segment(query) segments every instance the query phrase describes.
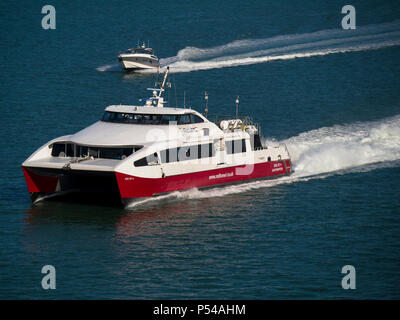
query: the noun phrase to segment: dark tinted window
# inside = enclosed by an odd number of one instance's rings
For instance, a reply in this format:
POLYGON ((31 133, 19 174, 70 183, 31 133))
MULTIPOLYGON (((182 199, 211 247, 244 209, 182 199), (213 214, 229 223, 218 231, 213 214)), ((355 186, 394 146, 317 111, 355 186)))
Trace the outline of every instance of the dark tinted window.
POLYGON ((160 151, 161 157, 161 161, 164 163, 170 163, 179 161, 183 161, 197 159, 213 157, 214 155, 214 151, 213 144, 205 144, 189 146, 168 149, 160 151))
POLYGON ((102 121, 107 122, 122 123, 154 125, 168 125, 171 121, 178 122, 180 115, 168 115, 146 114, 138 114, 128 113, 112 112, 106 111, 103 116, 102 121))
POLYGON ((76 156, 79 157, 86 157, 88 154, 88 147, 86 146, 78 146, 77 144, 76 149, 76 156))
POLYGON ((204 121, 202 118, 197 115, 192 114, 191 116, 192 120, 192 123, 203 123, 204 121))
POLYGON ((134 166, 137 167, 145 166, 150 165, 158 164, 159 162, 157 153, 154 153, 149 155, 134 162, 134 166))
POLYGON ((191 118, 190 114, 184 114, 186 115, 181 115, 179 118, 178 123, 179 125, 190 124, 191 122, 191 118))
POLYGON ((254 149, 257 149, 255 150, 263 148, 261 141, 260 135, 256 134, 254 136, 254 149))
POLYGON ((146 166, 148 165, 147 158, 145 157, 143 158, 142 158, 134 162, 134 166, 137 167, 146 166))
POLYGON ((153 52, 151 48, 135 48, 133 49, 134 48, 126 50, 126 53, 134 53, 149 54, 153 54, 153 52))
POLYGON ((54 143, 52 147, 52 151, 51 155, 55 157, 64 156, 65 156, 65 144, 63 143, 54 143), (62 155, 59 154, 62 153, 62 155))
POLYGON ((171 122, 177 122, 179 116, 175 115, 162 115, 161 117, 160 115, 161 123, 159 124, 163 124, 167 125, 171 122))
POLYGON ((202 123, 205 121, 197 115, 192 114, 176 115, 145 114, 139 114, 115 112, 106 111, 102 117, 102 121, 107 122, 121 123, 140 124, 166 125, 167 125, 171 122, 177 122, 177 124, 182 125, 194 123, 202 123))
POLYGON ((88 153, 89 157, 98 158, 99 156, 99 148, 95 147, 89 147, 88 149, 88 153))
POLYGON ((113 159, 120 160, 125 158, 129 156, 141 148, 140 146, 134 147, 117 148, 111 147, 92 147, 77 145, 70 143, 55 143, 52 147, 52 151, 51 155, 55 157, 82 157, 90 156, 94 158, 113 159))
POLYGON ((132 148, 101 148, 99 149, 100 153, 99 158, 114 159, 120 160, 132 154, 132 148))
POLYGON ((69 157, 74 157, 74 145, 72 144, 68 144, 70 143, 66 144, 66 156, 69 157))

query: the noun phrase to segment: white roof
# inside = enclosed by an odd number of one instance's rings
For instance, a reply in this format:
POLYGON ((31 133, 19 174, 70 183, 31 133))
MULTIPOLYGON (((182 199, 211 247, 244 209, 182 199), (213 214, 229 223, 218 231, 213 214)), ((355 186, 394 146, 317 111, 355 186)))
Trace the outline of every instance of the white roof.
POLYGON ((157 139, 157 135, 168 137, 168 126, 135 125, 129 124, 111 123, 100 121, 70 136, 69 140, 78 144, 86 145, 109 146, 113 146, 118 145, 122 146, 127 145, 142 145, 153 142, 157 139), (156 137, 149 132, 150 130, 154 130, 156 137))
POLYGON ((209 128, 210 132, 210 136, 218 136, 223 133, 216 125, 210 122, 207 123, 193 124, 181 126, 159 125, 145 125, 135 124, 113 123, 98 121, 90 126, 70 136, 65 136, 58 140, 70 141, 78 144, 92 146, 129 146, 148 145, 156 142, 169 141, 177 141, 181 139, 189 139, 191 134, 190 130, 197 130, 197 136, 203 136, 201 128, 209 128))
POLYGON ((126 113, 149 114, 159 114, 172 115, 191 114, 195 114, 199 115, 199 113, 192 109, 173 108, 167 107, 163 107, 143 106, 121 105, 110 105, 105 109, 106 111, 126 113))

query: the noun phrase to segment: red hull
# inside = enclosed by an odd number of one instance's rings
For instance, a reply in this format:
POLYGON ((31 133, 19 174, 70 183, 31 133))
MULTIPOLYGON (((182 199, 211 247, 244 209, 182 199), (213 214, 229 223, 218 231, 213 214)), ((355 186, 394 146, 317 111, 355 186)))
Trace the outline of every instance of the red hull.
POLYGON ((117 181, 122 199, 133 198, 150 197, 159 194, 194 188, 199 188, 224 184, 239 182, 252 179, 258 179, 262 178, 283 176, 291 173, 291 160, 269 162, 253 165, 255 166, 240 166, 213 170, 153 179, 136 177, 116 172, 117 181))
MULTIPOLYGON (((232 167, 200 172, 170 176, 162 178, 143 178, 115 172, 115 176, 119 191, 122 200, 132 198, 136 198, 151 197, 155 195, 182 190, 234 183, 253 179, 270 178, 275 178, 292 173, 290 160, 284 160, 261 163, 253 165, 232 167)), ((52 171, 45 175, 35 173, 28 168, 23 167, 23 169, 29 192, 34 193, 52 193, 56 192, 57 185, 63 174, 63 170, 52 171)), ((62 188, 58 191, 67 191, 62 188)))
POLYGON ((55 192, 57 187, 58 179, 57 177, 47 176, 37 174, 23 167, 22 167, 29 192, 32 193, 37 193, 41 192, 44 193, 48 193, 55 192))

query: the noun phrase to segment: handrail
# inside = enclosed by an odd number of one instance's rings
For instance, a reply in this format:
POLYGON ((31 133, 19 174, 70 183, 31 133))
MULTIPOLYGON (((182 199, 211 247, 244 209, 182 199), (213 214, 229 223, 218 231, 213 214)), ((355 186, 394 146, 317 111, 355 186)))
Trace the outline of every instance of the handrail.
MULTIPOLYGON (((209 114, 208 117, 209 121, 210 121, 218 125, 221 121, 226 120, 231 120, 236 118, 237 117, 233 115, 213 114, 209 114)), ((243 115, 238 115, 237 119, 243 120, 242 121, 244 126, 247 126, 254 125, 258 131, 261 136, 261 128, 260 124, 254 121, 252 117, 243 115)))

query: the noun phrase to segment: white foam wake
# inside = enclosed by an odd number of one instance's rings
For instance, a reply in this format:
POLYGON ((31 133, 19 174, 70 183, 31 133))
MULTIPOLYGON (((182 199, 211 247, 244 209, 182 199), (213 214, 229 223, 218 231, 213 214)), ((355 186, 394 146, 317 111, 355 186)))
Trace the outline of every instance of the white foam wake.
POLYGON ((127 206, 128 209, 155 202, 169 200, 210 198, 245 192, 256 189, 272 187, 277 185, 294 183, 316 179, 325 178, 335 174, 345 174, 351 172, 364 172, 388 166, 400 166, 400 115, 372 122, 363 122, 322 128, 306 132, 282 141, 267 140, 267 145, 286 143, 291 156, 295 172, 290 176, 274 180, 262 180, 223 187, 217 187, 206 190, 200 190, 194 189, 180 192, 176 192, 157 198, 150 198, 127 206))
POLYGON ((297 175, 306 176, 337 171, 361 166, 369 164, 391 161, 400 159, 400 115, 394 117, 375 122, 360 123, 322 128, 303 133, 299 135, 283 141, 287 146, 291 154, 292 160, 295 165, 295 170, 297 175))
MULTIPOLYGON (((375 50, 392 46, 396 46, 400 45, 400 21, 396 20, 395 22, 373 25, 359 27, 355 30, 344 30, 340 29, 324 30, 311 33, 275 36, 270 38, 239 40, 216 47, 206 48, 187 47, 179 51, 176 56, 171 57, 159 60, 162 66, 169 66, 171 72, 187 72, 261 63, 269 62, 279 60, 287 60, 299 58, 318 56, 356 51, 375 50)), ((148 70, 144 72, 152 72, 148 70)))
POLYGON ((106 65, 96 68, 97 71, 104 72, 120 72, 122 71, 122 67, 118 64, 109 64, 111 65, 106 65))
MULTIPOLYGON (((178 51, 176 55, 171 57, 160 59, 161 71, 168 65, 171 72, 177 73, 245 65, 269 62, 279 60, 284 60, 358 51, 375 50, 400 45, 400 19, 392 22, 372 25, 360 26, 353 30, 331 29, 302 34, 282 35, 260 39, 250 39, 238 40, 215 47, 205 48, 187 47, 178 51)), ((122 71, 118 64, 99 66, 97 71, 122 71)), ((140 71, 144 73, 154 73, 159 71, 150 69, 140 71)))

